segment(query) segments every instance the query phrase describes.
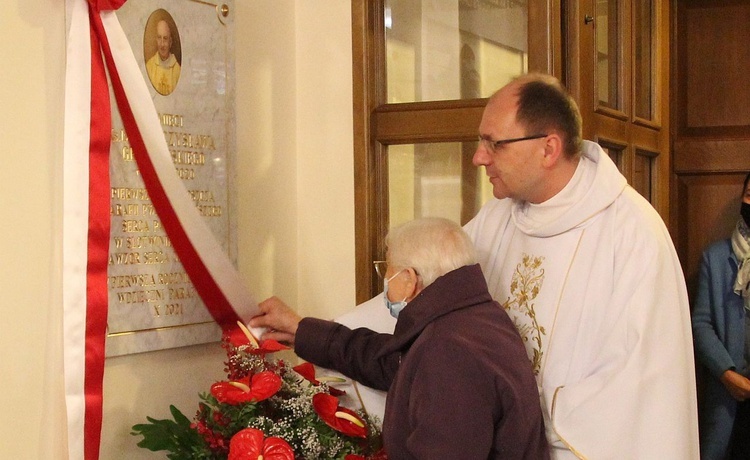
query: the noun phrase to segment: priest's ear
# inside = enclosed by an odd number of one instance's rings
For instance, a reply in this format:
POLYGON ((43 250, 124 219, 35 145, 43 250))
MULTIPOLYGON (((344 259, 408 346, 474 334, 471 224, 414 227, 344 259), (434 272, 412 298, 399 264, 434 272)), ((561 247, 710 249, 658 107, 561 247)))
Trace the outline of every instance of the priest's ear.
POLYGON ((542 163, 545 168, 553 168, 557 162, 565 158, 564 147, 565 143, 559 133, 553 131, 544 138, 545 142, 544 147, 544 155, 542 163))

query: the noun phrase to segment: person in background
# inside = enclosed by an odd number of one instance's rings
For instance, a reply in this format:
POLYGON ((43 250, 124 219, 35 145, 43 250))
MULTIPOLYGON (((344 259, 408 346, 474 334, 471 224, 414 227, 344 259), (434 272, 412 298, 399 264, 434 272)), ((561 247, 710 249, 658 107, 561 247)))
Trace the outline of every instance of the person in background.
POLYGON ((700 426, 701 458, 710 460, 737 459, 750 459, 750 377, 750 339, 750 255, 750 173, 744 179, 741 198, 740 216, 730 238, 712 243, 703 253, 700 268, 697 292, 693 307, 692 323, 697 361, 707 369, 709 375, 705 382, 701 403, 701 422, 700 426))
POLYGON ((386 238, 387 256, 375 266, 384 279, 384 306, 397 319, 394 334, 382 334, 363 328, 353 330, 334 322, 311 318, 301 318, 282 302, 272 297, 259 304, 262 314, 250 320, 250 326, 269 328, 276 337, 292 343, 298 356, 314 364, 339 371, 374 388, 388 391, 383 428, 384 447, 390 459, 547 459, 549 455, 535 380, 520 337, 509 317, 490 296, 471 242, 458 224, 444 218, 424 218, 409 222, 391 230, 386 238))

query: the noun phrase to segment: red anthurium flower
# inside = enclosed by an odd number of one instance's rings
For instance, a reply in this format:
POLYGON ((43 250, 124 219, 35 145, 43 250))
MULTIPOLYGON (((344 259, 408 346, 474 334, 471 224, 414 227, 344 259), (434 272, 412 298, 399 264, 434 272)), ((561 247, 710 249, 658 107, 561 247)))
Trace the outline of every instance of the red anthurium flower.
MULTIPOLYGON (((295 371, 312 384, 318 386, 324 381, 333 382, 338 382, 342 383, 346 380, 336 377, 321 377, 321 380, 316 379, 316 373, 314 365, 308 362, 306 362, 292 368, 295 371)), ((339 396, 346 394, 346 392, 333 387, 329 386, 330 395, 339 396)))
POLYGON ((294 460, 294 452, 291 446, 283 439, 276 437, 271 437, 265 438, 264 433, 257 429, 251 428, 247 428, 240 431, 233 436, 230 442, 228 460, 294 460))
POLYGON ((257 355, 263 355, 283 350, 288 350, 289 348, 274 340, 264 340, 259 343, 258 342, 249 330, 241 321, 237 321, 238 328, 232 328, 227 334, 230 343, 236 347, 245 345, 249 345, 251 349, 249 352, 257 355))
POLYGON ((88 0, 89 4, 97 11, 118 10, 127 0, 88 0))
POLYGON ((242 329, 238 328, 233 328, 226 332, 226 336, 228 340, 233 346, 238 347, 245 345, 251 345, 250 341, 242 329))
POLYGON ((334 396, 341 396, 346 394, 346 391, 338 389, 329 385, 328 387, 329 391, 330 394, 334 396))
POLYGON ((282 385, 282 380, 278 375, 270 371, 264 371, 241 379, 237 381, 214 383, 211 388, 211 393, 219 402, 234 405, 246 402, 261 401, 271 397, 278 392, 282 385))
POLYGON ((338 398, 325 393, 319 393, 314 395, 312 400, 314 409, 320 418, 328 425, 332 428, 340 432, 349 436, 365 438, 367 433, 364 422, 357 414, 348 409, 338 405, 338 398))
POLYGON ((315 370, 314 365, 308 362, 305 362, 292 368, 293 370, 300 374, 304 378, 310 382, 315 385, 319 385, 321 383, 315 379, 315 370))
POLYGON ((275 340, 267 339, 269 340, 262 340, 257 348, 255 348, 249 351, 251 354, 262 355, 279 351, 285 350, 289 350, 290 348, 280 343, 275 340))
POLYGON ((258 342, 254 336, 245 325, 242 321, 237 321, 237 328, 231 328, 228 332, 228 336, 230 343, 237 347, 244 345, 249 345, 253 348, 258 348, 258 342))

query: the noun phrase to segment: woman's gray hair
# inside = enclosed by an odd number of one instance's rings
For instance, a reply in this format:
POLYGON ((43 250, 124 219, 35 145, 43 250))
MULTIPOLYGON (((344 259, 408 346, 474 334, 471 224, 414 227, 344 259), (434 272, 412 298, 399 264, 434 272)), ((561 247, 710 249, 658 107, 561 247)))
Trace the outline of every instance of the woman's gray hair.
POLYGON ((419 274, 424 288, 441 276, 458 268, 476 263, 476 252, 472 243, 468 236, 458 224, 446 218, 429 217, 416 219, 396 227, 390 230, 385 240, 390 265, 399 268, 412 268, 419 274))

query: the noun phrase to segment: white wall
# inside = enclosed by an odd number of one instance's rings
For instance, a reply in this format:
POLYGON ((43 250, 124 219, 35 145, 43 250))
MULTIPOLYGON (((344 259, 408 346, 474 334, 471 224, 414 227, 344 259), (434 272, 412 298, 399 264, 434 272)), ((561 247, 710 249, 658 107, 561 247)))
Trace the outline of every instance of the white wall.
POLYGON ((352 307, 355 298, 353 122, 351 24, 351 2, 347 0, 306 1, 298 0, 296 22, 297 77, 296 81, 297 95, 298 209, 298 307, 303 314, 332 318, 352 307))
POLYGON ((351 18, 350 2, 346 0, 292 1, 270 1, 237 2, 237 97, 239 164, 239 269, 248 276, 248 284, 260 299, 276 294, 306 315, 334 317, 352 307, 355 298, 354 275, 354 246, 351 18))
POLYGON ((60 285, 61 174, 64 44, 64 3, 58 0, 5 0, 0 5, 0 132, 2 159, 0 163, 0 211, 3 217, 0 233, 0 393, 0 406, 3 411, 5 428, 0 431, 0 455, 4 458, 44 458, 46 452, 60 452, 60 432, 63 427, 62 410, 60 285))
MULTIPOLYGON (((354 305, 354 248, 350 2, 346 0, 252 0, 236 0, 237 50, 238 202, 239 268, 258 299, 277 294, 304 314, 332 318, 354 305)), ((5 0, 0 7, 0 57, 3 65, 0 89, 0 131, 4 158, 0 170, 0 208, 5 216, 0 245, 0 312, 0 405, 6 415, 6 429, 0 431, 1 458, 66 459, 61 340, 61 224, 65 16, 63 0, 5 0)), ((197 406, 197 393, 207 390, 212 380, 223 377, 223 353, 217 343, 107 359, 101 459, 138 459, 165 458, 134 447, 137 439, 129 435, 131 425, 145 421, 145 415, 167 416, 169 404, 175 404, 190 417, 197 406)))
POLYGON ((354 273, 354 217, 351 22, 350 2, 345 0, 237 2, 237 97, 239 164, 239 269, 248 276, 248 284, 260 299, 276 294, 306 315, 334 317, 352 307, 355 298, 354 273))

